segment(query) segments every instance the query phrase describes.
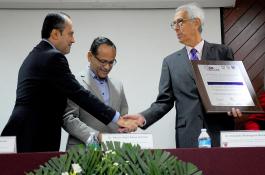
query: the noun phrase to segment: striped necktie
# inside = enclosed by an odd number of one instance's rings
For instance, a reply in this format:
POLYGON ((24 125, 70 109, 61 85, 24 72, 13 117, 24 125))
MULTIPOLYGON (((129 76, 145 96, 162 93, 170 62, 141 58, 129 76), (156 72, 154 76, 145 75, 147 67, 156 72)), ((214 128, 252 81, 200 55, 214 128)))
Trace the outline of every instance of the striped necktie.
POLYGON ((199 60, 198 56, 197 55, 197 50, 194 48, 193 47, 190 51, 191 55, 191 60, 199 60))

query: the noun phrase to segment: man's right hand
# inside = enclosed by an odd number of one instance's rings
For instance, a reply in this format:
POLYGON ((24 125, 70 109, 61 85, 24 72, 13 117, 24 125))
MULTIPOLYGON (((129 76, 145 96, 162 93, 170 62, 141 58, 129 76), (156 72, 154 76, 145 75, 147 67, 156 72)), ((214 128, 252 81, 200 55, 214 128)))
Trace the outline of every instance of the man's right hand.
POLYGON ((118 121, 117 120, 117 124, 120 128, 117 130, 120 132, 133 132, 137 130, 138 126, 138 124, 136 120, 134 119, 127 119, 123 117, 120 117, 118 121))
POLYGON ((125 119, 130 119, 135 121, 137 124, 137 125, 141 127, 144 126, 145 122, 146 122, 144 117, 140 114, 127 114, 121 117, 125 119))

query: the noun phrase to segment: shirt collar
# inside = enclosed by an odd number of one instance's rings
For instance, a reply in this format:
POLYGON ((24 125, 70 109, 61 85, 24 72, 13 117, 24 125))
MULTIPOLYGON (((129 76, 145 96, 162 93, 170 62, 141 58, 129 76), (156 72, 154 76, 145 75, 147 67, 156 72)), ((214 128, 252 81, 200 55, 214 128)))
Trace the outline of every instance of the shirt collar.
POLYGON ((100 82, 107 82, 108 78, 108 77, 104 79, 99 78, 91 69, 90 67, 89 69, 89 73, 92 78, 100 82))
POLYGON ((59 50, 57 49, 56 49, 54 45, 48 40, 46 39, 42 39, 42 41, 44 41, 50 44, 54 49, 59 50))
POLYGON ((204 40, 202 40, 202 41, 198 43, 195 47, 185 46, 188 53, 189 54, 192 48, 195 48, 197 50, 199 57, 200 58, 201 58, 203 46, 204 44, 204 40))

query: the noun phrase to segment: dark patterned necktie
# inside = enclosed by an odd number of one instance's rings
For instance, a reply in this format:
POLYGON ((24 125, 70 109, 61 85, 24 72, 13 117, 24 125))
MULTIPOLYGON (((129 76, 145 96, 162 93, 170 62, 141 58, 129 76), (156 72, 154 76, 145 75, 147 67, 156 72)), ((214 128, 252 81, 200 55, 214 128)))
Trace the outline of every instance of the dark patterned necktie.
POLYGON ((199 60, 197 54, 197 50, 194 48, 193 47, 190 51, 191 55, 191 60, 199 60))

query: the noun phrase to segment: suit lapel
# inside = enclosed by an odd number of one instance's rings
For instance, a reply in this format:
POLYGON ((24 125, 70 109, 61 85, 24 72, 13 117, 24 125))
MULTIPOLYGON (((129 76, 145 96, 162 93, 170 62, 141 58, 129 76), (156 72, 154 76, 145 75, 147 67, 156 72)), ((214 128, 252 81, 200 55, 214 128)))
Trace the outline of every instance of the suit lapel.
POLYGON ((110 78, 108 79, 109 93, 110 98, 109 105, 110 106, 115 106, 116 98, 117 98, 117 94, 115 94, 115 88, 113 84, 113 83, 110 78))
POLYGON ((202 58, 200 59, 205 60, 214 60, 217 58, 213 58, 212 56, 209 55, 213 55, 211 52, 211 44, 206 41, 204 41, 204 44, 202 54, 202 58))
POLYGON ((186 72, 187 71, 189 75, 192 79, 194 79, 193 76, 192 70, 191 63, 188 56, 186 48, 184 46, 184 48, 180 50, 177 54, 178 59, 179 57, 180 65, 184 66, 183 67, 183 70, 184 68, 186 72))
POLYGON ((90 70, 89 68, 86 73, 81 76, 82 80, 87 86, 88 87, 84 87, 89 90, 90 90, 102 101, 104 101, 102 96, 99 91, 96 84, 95 80, 93 80, 93 79, 89 72, 90 70))
MULTIPOLYGON (((102 101, 104 101, 103 97, 98 89, 97 85, 95 81, 92 77, 89 72, 91 70, 87 69, 89 70, 84 74, 81 75, 82 80, 86 85, 88 87, 84 87, 89 90, 90 90, 102 101)), ((110 99, 108 107, 109 106, 115 107, 115 105, 117 102, 116 100, 118 95, 115 90, 115 87, 113 83, 110 78, 108 79, 109 93, 110 99)))

